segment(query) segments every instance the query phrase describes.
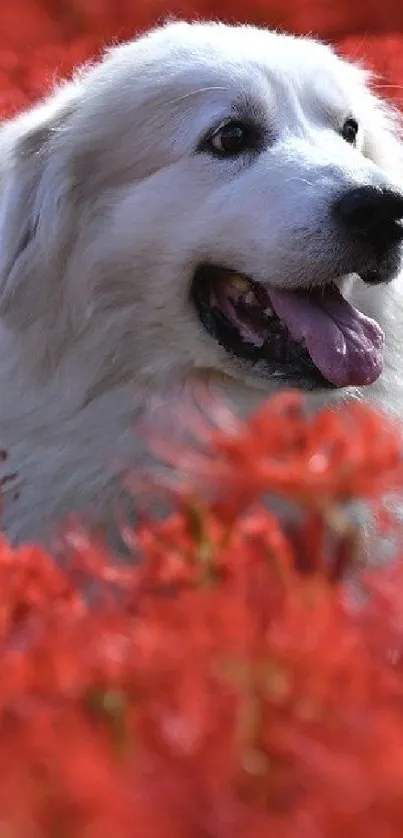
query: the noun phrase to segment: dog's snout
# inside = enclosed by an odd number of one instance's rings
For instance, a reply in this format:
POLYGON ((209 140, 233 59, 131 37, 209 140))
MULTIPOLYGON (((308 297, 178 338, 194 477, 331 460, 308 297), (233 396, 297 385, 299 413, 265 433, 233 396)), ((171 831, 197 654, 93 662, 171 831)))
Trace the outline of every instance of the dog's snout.
POLYGON ((343 224, 350 234, 362 241, 387 247, 397 243, 403 239, 403 195, 390 189, 371 186, 364 186, 351 189, 335 202, 334 209, 335 215, 343 224))

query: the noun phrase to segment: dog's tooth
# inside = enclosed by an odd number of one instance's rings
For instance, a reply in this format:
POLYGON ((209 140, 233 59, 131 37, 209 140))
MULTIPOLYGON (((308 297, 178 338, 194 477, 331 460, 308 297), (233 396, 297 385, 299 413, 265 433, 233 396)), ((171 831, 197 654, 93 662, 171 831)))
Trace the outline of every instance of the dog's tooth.
POLYGON ((252 306, 256 306, 260 304, 259 303, 255 293, 251 288, 246 295, 244 299, 245 303, 252 306))
POLYGON ((266 317, 270 317, 274 316, 274 311, 271 307, 267 307, 264 309, 264 313, 266 317))
POLYGON ((244 278, 238 274, 232 274, 230 280, 231 284, 235 289, 240 291, 244 293, 249 291, 250 287, 250 283, 244 278))

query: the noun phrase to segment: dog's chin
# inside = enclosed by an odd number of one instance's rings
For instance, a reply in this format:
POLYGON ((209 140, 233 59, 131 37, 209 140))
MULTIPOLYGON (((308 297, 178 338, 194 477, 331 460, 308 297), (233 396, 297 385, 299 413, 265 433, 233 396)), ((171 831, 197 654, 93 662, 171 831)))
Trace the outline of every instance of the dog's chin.
MULTIPOLYGON (((265 286, 246 275, 218 266, 202 265, 195 272, 191 285, 191 301, 206 332, 248 373, 271 380, 279 385, 313 391, 332 391, 352 386, 361 386, 373 383, 381 374, 383 358, 383 333, 376 322, 366 317, 343 298, 337 283, 332 282, 309 290, 281 291, 265 286)), ((388 281, 391 277, 378 271, 373 270, 360 273, 361 278, 370 285, 388 281)))

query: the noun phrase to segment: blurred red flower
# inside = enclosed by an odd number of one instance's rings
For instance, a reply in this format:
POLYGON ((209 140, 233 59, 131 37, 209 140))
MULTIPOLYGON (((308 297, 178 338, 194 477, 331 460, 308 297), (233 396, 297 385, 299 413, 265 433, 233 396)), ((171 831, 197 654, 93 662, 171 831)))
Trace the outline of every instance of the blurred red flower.
MULTIPOLYGON (((382 491, 403 488, 403 438, 393 424, 359 404, 308 419, 299 396, 289 395, 273 400, 248 422, 214 432, 208 452, 194 454, 195 481, 177 492, 176 511, 162 523, 144 521, 136 532, 123 531, 142 562, 119 565, 96 537, 74 528, 54 559, 36 546, 13 549, 3 540, 0 546, 0 767, 0 821, 5 834, 18 838, 66 835, 77 838, 142 835, 151 838, 235 837, 322 838, 400 838, 403 826, 403 675, 402 562, 361 577, 360 587, 353 581, 360 530, 354 516, 354 502, 369 502, 380 529, 376 558, 381 559, 384 522, 380 516, 382 491), (285 525, 262 505, 267 492, 281 495, 296 512, 285 525)), ((171 450, 170 459, 192 456, 192 448, 171 450)))
POLYGON ((140 3, 129 0, 41 0, 3 0, 0 9, 0 114, 7 116, 25 107, 45 93, 57 77, 68 76, 77 65, 95 56, 104 45, 140 32, 170 15, 192 18, 217 18, 244 21, 306 33, 314 33, 337 42, 353 57, 367 61, 385 76, 390 95, 400 98, 398 87, 402 80, 403 37, 401 33, 403 18, 400 0, 386 0, 381 4, 372 0, 363 5, 325 0, 289 0, 285 3, 278 0, 172 0, 144 0, 140 3))

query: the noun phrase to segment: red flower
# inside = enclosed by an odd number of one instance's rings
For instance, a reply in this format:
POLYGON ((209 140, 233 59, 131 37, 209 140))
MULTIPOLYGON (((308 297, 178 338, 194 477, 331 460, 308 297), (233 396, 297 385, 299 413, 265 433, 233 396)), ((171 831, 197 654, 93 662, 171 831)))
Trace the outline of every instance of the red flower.
POLYGON ((259 836, 400 838, 403 825, 403 675, 402 564, 364 578, 358 603, 347 580, 353 565, 358 533, 345 502, 370 500, 375 510, 381 505, 380 494, 386 487, 402 488, 402 438, 395 427, 366 408, 356 406, 308 419, 299 398, 288 396, 275 399, 245 425, 229 421, 229 431, 215 433, 209 453, 198 454, 199 490, 177 495, 178 510, 163 523, 146 522, 130 539, 143 562, 119 567, 98 539, 75 529, 56 562, 36 546, 13 550, 3 541, 0 547, 1 682, 0 695, 0 821, 11 836, 43 838, 64 832, 73 838, 132 837, 134 828, 149 838, 187 838, 199 834, 217 838, 259 836), (285 526, 262 505, 262 497, 276 490, 300 512, 285 526), (205 489, 214 482, 214 497, 205 489))

